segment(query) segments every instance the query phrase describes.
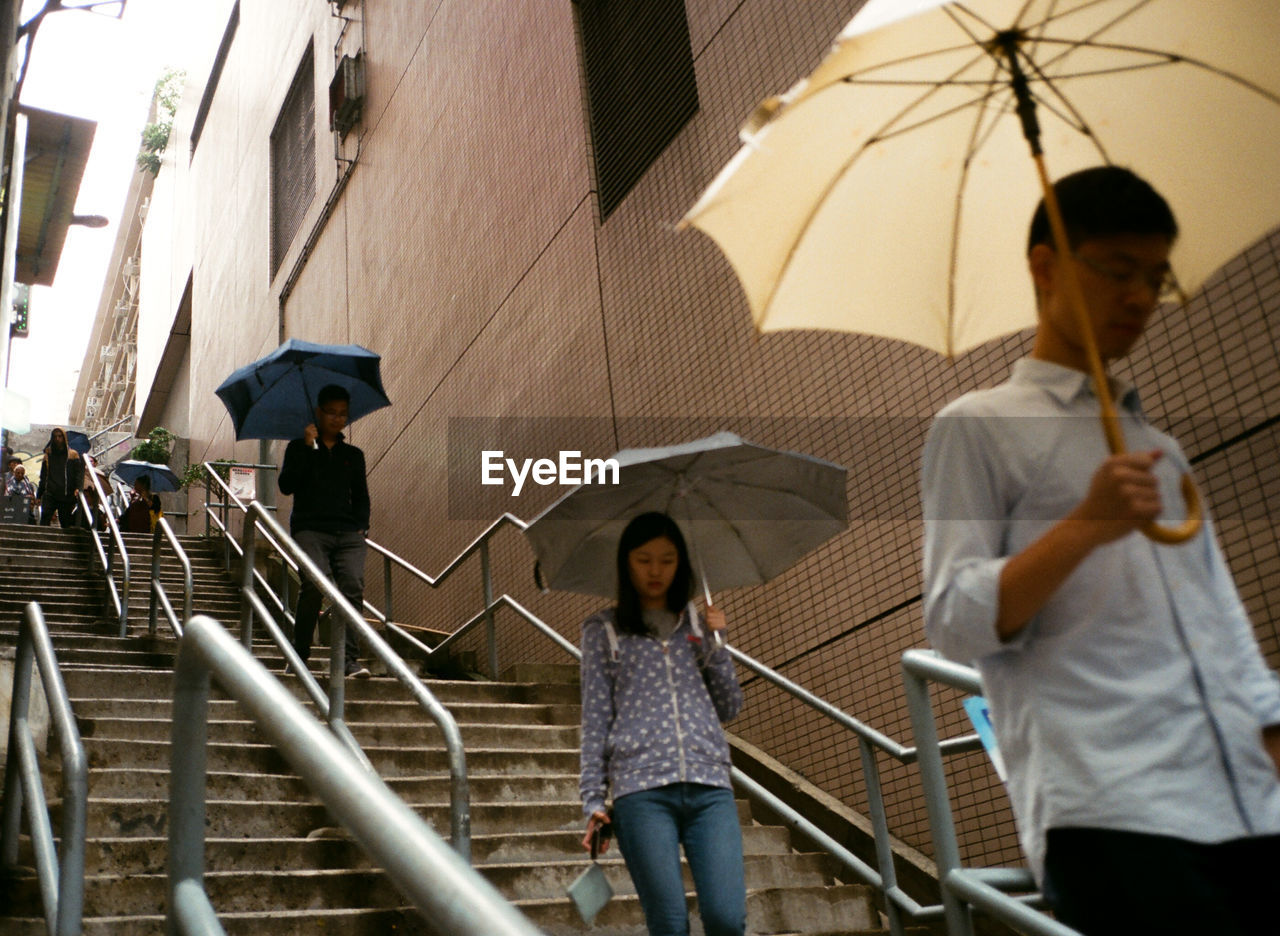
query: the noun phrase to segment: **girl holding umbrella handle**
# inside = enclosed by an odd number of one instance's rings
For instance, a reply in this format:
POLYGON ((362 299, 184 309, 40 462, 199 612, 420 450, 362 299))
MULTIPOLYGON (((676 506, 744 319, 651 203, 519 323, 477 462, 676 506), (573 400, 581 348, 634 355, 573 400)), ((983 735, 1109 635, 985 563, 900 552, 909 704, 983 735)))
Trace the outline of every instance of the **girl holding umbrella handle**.
POLYGON ((691 603, 694 576, 682 532, 667 514, 645 513, 631 520, 622 534, 617 551, 618 603, 588 618, 583 625, 581 795, 588 820, 583 845, 588 848, 597 828, 608 825, 615 833, 643 909, 650 936, 682 936, 689 932, 679 846, 689 861, 706 936, 743 936, 746 912, 741 832, 731 787, 729 749, 721 725, 737 715, 743 698, 728 651, 708 638, 726 626, 724 613, 710 605, 701 616, 691 603), (613 794, 612 816, 605 810, 607 793, 613 794))

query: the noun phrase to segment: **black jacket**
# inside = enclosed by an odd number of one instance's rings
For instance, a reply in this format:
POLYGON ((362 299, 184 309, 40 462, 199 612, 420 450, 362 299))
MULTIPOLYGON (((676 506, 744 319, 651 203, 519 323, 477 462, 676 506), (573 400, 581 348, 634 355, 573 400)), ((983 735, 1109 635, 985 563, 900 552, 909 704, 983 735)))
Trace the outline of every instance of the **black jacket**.
POLYGON ((346 443, 341 437, 331 449, 321 442, 314 450, 301 439, 292 440, 286 448, 278 482, 280 492, 294 497, 290 523, 292 533, 308 530, 323 532, 368 531, 370 516, 370 502, 365 471, 365 460, 362 450, 346 443))
POLYGON ((65 456, 58 456, 51 448, 46 448, 42 462, 40 479, 37 492, 37 498, 73 498, 84 482, 84 462, 74 450, 68 449, 65 456))

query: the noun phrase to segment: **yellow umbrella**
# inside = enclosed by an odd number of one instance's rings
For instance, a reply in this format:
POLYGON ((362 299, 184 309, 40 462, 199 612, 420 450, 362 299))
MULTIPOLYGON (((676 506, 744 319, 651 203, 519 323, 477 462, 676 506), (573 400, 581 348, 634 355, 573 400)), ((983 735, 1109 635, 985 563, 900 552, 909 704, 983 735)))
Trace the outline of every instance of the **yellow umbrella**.
MULTIPOLYGON (((838 329, 909 341, 951 356, 1035 324, 1035 304, 1025 258, 1025 232, 1031 209, 1043 193, 1056 215, 1040 145, 1061 174, 1105 162, 1134 166, 1173 203, 1182 223, 1171 261, 1183 287, 1194 291, 1213 271, 1280 221, 1280 54, 1280 3, 1271 0, 997 0, 870 0, 847 26, 820 67, 785 94, 762 103, 742 131, 743 146, 681 222, 703 230, 719 244, 743 285, 757 329, 838 329), (1027 165, 1028 141, 1039 173, 1027 165)), ((1163 542, 1184 540, 1198 528, 1198 502, 1187 478, 1188 521, 1176 532, 1153 525, 1145 532, 1163 542)), ((1104 423, 1113 452, 1124 450, 1105 380, 1099 379, 1104 423)))

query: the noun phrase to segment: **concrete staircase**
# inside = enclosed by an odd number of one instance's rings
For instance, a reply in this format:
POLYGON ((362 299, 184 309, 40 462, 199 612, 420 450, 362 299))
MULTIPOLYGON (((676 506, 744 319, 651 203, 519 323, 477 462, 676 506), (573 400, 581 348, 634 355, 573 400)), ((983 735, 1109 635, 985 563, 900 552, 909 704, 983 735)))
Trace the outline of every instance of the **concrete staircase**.
MULTIPOLYGON (((90 762, 85 936, 163 932, 173 641, 144 637, 149 538, 138 536, 135 565, 130 637, 122 640, 100 621, 101 585, 85 575, 91 546, 86 532, 0 527, 0 647, 14 643, 19 608, 32 598, 43 603, 90 762)), ((432 933, 361 851, 332 826, 324 809, 257 730, 214 686, 209 723, 206 888, 228 934, 349 934, 432 933)), ((457 717, 466 747, 472 799, 473 862, 534 924, 549 934, 587 933, 564 891, 586 864, 579 842, 583 826, 577 794, 579 698, 575 667, 521 666, 496 683, 431 680, 429 686, 457 717)), ((827 856, 795 852, 786 829, 757 823, 741 800, 751 933, 870 934, 883 932, 868 888, 837 883, 827 856)), ((393 679, 347 680, 347 721, 387 784, 445 836, 449 823, 447 760, 439 732, 393 679)), ((198 537, 183 538, 197 573, 196 608, 228 624, 238 620, 233 585, 222 575, 213 551, 198 537)), ((603 863, 616 894, 590 931, 612 936, 643 936, 645 930, 633 888, 615 848, 603 863)), ((37 885, 29 874, 0 884, 0 931, 16 934, 44 933, 37 885)), ((274 649, 259 644, 260 658, 277 673, 283 665, 274 649)), ((46 767, 46 791, 58 791, 57 764, 46 767)), ((172 596, 178 591, 167 561, 162 574, 172 596)), ((285 678, 300 698, 298 680, 285 678)))

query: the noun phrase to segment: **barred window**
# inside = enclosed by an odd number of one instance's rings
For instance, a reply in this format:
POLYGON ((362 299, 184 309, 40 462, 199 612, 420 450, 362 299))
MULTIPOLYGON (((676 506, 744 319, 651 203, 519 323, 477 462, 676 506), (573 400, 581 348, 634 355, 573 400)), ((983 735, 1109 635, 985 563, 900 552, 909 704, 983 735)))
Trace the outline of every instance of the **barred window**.
POLYGON ((298 230, 315 193, 316 179, 315 154, 315 96, 312 46, 308 47, 281 107, 280 113, 270 138, 271 273, 274 277, 298 230))
POLYGON ((697 110, 699 106, 691 45, 684 0, 578 0, 577 6, 592 143, 601 216, 607 218, 697 110))

